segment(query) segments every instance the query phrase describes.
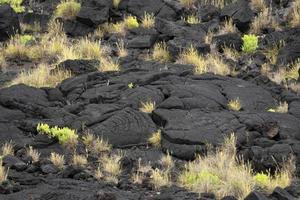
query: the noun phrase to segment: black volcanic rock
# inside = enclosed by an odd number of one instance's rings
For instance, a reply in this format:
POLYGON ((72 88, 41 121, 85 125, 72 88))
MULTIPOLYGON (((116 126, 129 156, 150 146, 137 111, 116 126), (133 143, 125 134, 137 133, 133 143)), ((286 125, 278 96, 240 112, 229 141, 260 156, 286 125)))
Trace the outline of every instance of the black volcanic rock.
POLYGON ((19 21, 18 16, 15 12, 8 4, 3 4, 5 5, 0 5, 0 41, 4 41, 10 38, 10 36, 11 36, 20 31, 20 25, 19 21))
POLYGON ((221 10, 220 17, 224 19, 225 18, 232 18, 234 23, 238 29, 242 32, 246 32, 249 28, 249 26, 254 16, 254 14, 249 5, 249 1, 245 0, 239 0, 226 6, 221 10))

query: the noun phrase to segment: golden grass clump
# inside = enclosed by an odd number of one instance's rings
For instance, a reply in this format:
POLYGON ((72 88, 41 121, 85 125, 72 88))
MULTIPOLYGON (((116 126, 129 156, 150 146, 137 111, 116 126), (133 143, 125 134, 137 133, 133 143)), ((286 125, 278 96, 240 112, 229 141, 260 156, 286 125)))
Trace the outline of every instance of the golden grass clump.
POLYGON ((227 103, 229 104, 227 105, 230 110, 235 111, 240 111, 242 109, 242 105, 240 99, 238 98, 231 100, 227 103))
POLYGON ((153 28, 155 25, 155 17, 153 13, 150 14, 150 13, 145 12, 143 17, 142 19, 141 26, 145 28, 153 28))
POLYGON ((126 50, 124 41, 122 39, 120 40, 116 43, 118 52, 117 52, 119 57, 126 57, 128 54, 127 50, 126 50))
POLYGON ((57 17, 61 17, 65 19, 74 19, 80 10, 81 6, 81 4, 74 0, 62 0, 60 4, 57 5, 55 12, 55 14, 57 17))
POLYGON ((10 155, 14 155, 14 147, 12 143, 13 142, 6 142, 6 144, 5 142, 1 148, 1 152, 2 154, 0 155, 5 156, 10 155))
POLYGON ((299 0, 295 0, 292 5, 291 8, 291 12, 290 16, 291 18, 290 22, 291 26, 296 27, 300 26, 300 2, 299 0))
POLYGON ((80 39, 78 43, 76 45, 75 49, 77 53, 80 58, 89 59, 96 59, 100 60, 104 54, 105 51, 104 50, 101 45, 101 42, 99 41, 92 41, 87 38, 82 38, 84 39, 80 39))
POLYGON ((227 19, 226 19, 223 26, 220 31, 220 34, 230 33, 234 33, 238 30, 237 29, 231 18, 227 19))
POLYGON ((88 161, 87 162, 87 157, 83 155, 78 154, 74 154, 72 158, 72 165, 80 167, 83 167, 87 165, 88 161))
POLYGON ((264 173, 258 173, 253 176, 254 180, 257 186, 268 193, 272 193, 276 187, 286 188, 286 187, 290 185, 293 179, 295 168, 294 159, 295 158, 291 157, 283 164, 280 169, 277 169, 273 176, 270 172, 264 173))
POLYGON ((148 140, 149 143, 153 146, 157 148, 159 148, 161 145, 161 130, 157 130, 156 132, 152 133, 152 134, 148 140))
POLYGON ((196 1, 197 0, 179 0, 179 2, 184 8, 189 9, 193 7, 195 5, 196 1))
POLYGON ((271 46, 271 47, 266 50, 265 54, 268 59, 269 59, 270 63, 275 65, 277 60, 278 55, 281 48, 285 46, 285 42, 283 41, 281 41, 277 44, 275 44, 271 46))
POLYGON ((298 80, 299 78, 300 61, 300 59, 298 60, 290 66, 290 69, 286 71, 285 76, 284 74, 285 79, 290 80, 298 80))
POLYGON ((58 168, 58 169, 62 169, 65 163, 64 155, 61 155, 57 153, 54 153, 52 152, 49 159, 52 163, 52 164, 58 168))
POLYGON ((184 21, 188 24, 197 24, 201 23, 201 21, 198 16, 194 15, 188 15, 185 19, 184 17, 184 21))
POLYGON ((264 10, 265 8, 266 10, 266 4, 265 0, 251 0, 250 5, 252 9, 257 11, 260 12, 264 10))
POLYGON ((156 108, 156 103, 151 101, 146 101, 148 102, 141 102, 141 107, 138 109, 142 112, 151 114, 149 113, 152 113, 156 108))
POLYGON ((227 75, 231 73, 231 71, 228 65, 216 54, 211 54, 207 56, 206 57, 199 54, 195 48, 191 46, 191 47, 184 51, 179 57, 179 61, 183 64, 189 64, 194 66, 194 73, 197 74, 201 74, 209 72, 211 72, 215 74, 223 75, 227 75))
POLYGON ((237 50, 227 47, 225 47, 222 49, 223 51, 224 56, 228 59, 233 59, 231 60, 237 61, 239 57, 239 52, 237 50))
POLYGON ((3 162, 1 158, 0 161, 0 184, 1 184, 7 180, 8 172, 8 170, 3 166, 3 162))
POLYGON ((27 156, 31 157, 33 163, 34 163, 38 162, 40 157, 40 153, 35 149, 34 150, 32 146, 29 146, 29 149, 28 147, 26 152, 27 156))
POLYGON ((142 184, 145 177, 147 173, 151 171, 152 169, 150 165, 142 165, 141 162, 141 158, 139 158, 138 161, 138 167, 136 171, 133 175, 132 178, 133 183, 140 184, 142 184))
POLYGON ((30 56, 28 49, 27 42, 22 41, 22 36, 17 34, 11 38, 7 44, 6 48, 5 48, 3 53, 6 58, 27 59, 31 57, 30 56))
POLYGON ((278 106, 275 108, 268 109, 269 112, 275 112, 282 113, 286 113, 288 112, 288 108, 289 106, 287 102, 280 102, 278 106))
POLYGON ((156 43, 154 46, 152 54, 152 59, 155 60, 162 62, 166 62, 170 61, 171 57, 167 47, 167 44, 164 42, 158 42, 160 43, 156 43))
POLYGON ((164 186, 170 186, 171 184, 171 180, 169 172, 164 170, 161 170, 157 168, 151 170, 152 174, 150 178, 151 178, 150 181, 153 185, 156 190, 164 186))
POLYGON ((233 134, 228 138, 226 138, 224 144, 215 152, 210 152, 206 157, 198 156, 196 160, 193 161, 186 164, 185 169, 179 176, 179 181, 183 186, 196 192, 213 192, 219 198, 232 195, 238 198, 238 199, 242 199, 248 195, 252 191, 254 187, 254 182, 252 176, 252 172, 250 166, 243 164, 239 164, 236 158, 236 150, 235 148, 236 140, 233 134))
POLYGON ((237 1, 235 0, 202 0, 201 3, 203 5, 212 5, 216 7, 221 9, 225 6, 231 3, 237 1))
POLYGON ((163 167, 168 170, 172 169, 174 166, 175 165, 172 157, 168 151, 167 154, 162 156, 161 160, 160 161, 163 167))
POLYGON ((0 50, 0 69, 3 68, 5 68, 7 63, 6 64, 6 60, 3 54, 2 53, 1 48, 0 50))
POLYGON ((110 71, 120 71, 120 66, 119 62, 114 60, 110 57, 106 57, 106 58, 103 57, 100 61, 100 63, 99 70, 103 72, 110 71))
POLYGON ((85 145, 87 150, 94 153, 98 154, 102 152, 108 151, 110 150, 112 146, 105 140, 103 138, 95 137, 96 136, 90 133, 86 133, 82 138, 83 142, 85 145))
POLYGON ((252 34, 254 34, 259 35, 261 32, 263 28, 268 27, 272 27, 276 29, 279 29, 278 25, 272 15, 272 9, 270 8, 264 8, 254 19, 251 25, 251 27, 250 29, 252 34))
POLYGON ((122 0, 112 0, 113 6, 113 7, 117 9, 121 1, 122 0))
POLYGON ((102 156, 99 160, 102 166, 103 170, 107 175, 104 177, 106 181, 114 183, 118 183, 118 176, 120 175, 122 171, 120 162, 123 156, 121 153, 117 153, 119 154, 109 155, 111 156, 106 155, 102 156))
POLYGON ((46 64, 40 64, 37 68, 32 70, 33 71, 25 72, 21 72, 16 79, 13 80, 10 85, 20 84, 24 84, 35 87, 53 87, 57 85, 57 84, 70 77, 71 77, 71 73, 67 71, 59 70, 58 69, 53 71, 54 72, 50 72, 50 67, 46 64))

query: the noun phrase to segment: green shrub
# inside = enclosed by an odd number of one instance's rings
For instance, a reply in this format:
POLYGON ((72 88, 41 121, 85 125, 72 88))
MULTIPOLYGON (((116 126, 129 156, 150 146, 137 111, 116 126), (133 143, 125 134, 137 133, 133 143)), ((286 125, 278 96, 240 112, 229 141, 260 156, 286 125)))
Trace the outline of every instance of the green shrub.
POLYGON ((249 34, 251 35, 244 35, 242 38, 243 42, 242 51, 246 53, 251 53, 255 52, 255 51, 258 47, 258 37, 255 35, 249 34))
POLYGON ((257 173, 254 177, 255 182, 260 186, 263 187, 267 186, 270 182, 270 176, 266 174, 262 173, 257 173))
POLYGON ((42 124, 38 124, 37 129, 38 132, 42 134, 46 134, 50 136, 51 137, 57 138, 60 144, 66 145, 67 144, 74 141, 75 140, 77 140, 78 136, 75 130, 71 129, 67 127, 60 128, 56 126, 51 128, 50 128, 48 124, 44 124, 40 123, 42 124))
POLYGON ((6 3, 10 5, 14 10, 16 13, 20 13, 25 11, 25 10, 24 6, 20 5, 23 3, 23 0, 0 0, 0 4, 4 4, 6 3))
POLYGON ((34 37, 31 35, 21 35, 19 38, 20 45, 21 44, 26 45, 30 42, 34 40, 34 37))
POLYGON ((134 16, 128 16, 125 20, 126 27, 129 29, 138 28, 139 26, 139 24, 136 17, 134 16))

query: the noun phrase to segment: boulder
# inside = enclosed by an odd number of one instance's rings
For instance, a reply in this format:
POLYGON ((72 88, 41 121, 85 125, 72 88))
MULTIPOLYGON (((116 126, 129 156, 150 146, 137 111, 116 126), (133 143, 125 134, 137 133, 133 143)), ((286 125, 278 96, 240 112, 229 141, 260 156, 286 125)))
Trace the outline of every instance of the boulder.
POLYGON ((276 64, 279 65, 285 66, 289 64, 291 64, 297 61, 300 57, 300 40, 298 40, 287 44, 283 47, 280 50, 278 54, 276 64))
POLYGON ((5 4, 4 5, 0 4, 0 41, 4 41, 8 39, 16 33, 18 33, 20 30, 20 25, 19 21, 18 16, 15 12, 9 5, 5 4))
POLYGON ((99 67, 100 63, 98 60, 66 60, 58 64, 57 68, 70 71, 73 75, 78 75, 85 74, 90 72, 94 72, 98 70, 97 67, 99 67))
POLYGON ((232 18, 234 23, 236 26, 240 31, 245 33, 249 28, 249 26, 254 16, 254 14, 249 5, 249 1, 245 0, 239 0, 237 1, 232 3, 226 6, 221 10, 220 17, 224 19, 227 18, 232 18))
POLYGON ((258 191, 255 191, 251 192, 246 198, 245 196, 245 200, 269 200, 269 198, 268 198, 262 193, 258 191))
POLYGON ((225 47, 232 48, 238 51, 240 51, 243 43, 241 37, 241 35, 237 33, 225 33, 227 34, 218 35, 213 37, 211 42, 216 44, 216 48, 220 51, 225 47))

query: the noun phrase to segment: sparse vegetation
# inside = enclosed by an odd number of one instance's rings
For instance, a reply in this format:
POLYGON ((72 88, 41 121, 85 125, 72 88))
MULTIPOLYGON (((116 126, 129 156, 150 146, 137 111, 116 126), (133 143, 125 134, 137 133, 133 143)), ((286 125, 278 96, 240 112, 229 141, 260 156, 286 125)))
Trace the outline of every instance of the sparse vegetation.
POLYGON ((223 26, 220 31, 219 33, 221 34, 230 33, 234 33, 238 30, 237 29, 231 18, 227 19, 226 19, 223 26))
POLYGON ((86 156, 78 154, 74 154, 72 158, 72 165, 79 167, 85 167, 87 164, 88 163, 87 158, 86 156))
POLYGON ((288 111, 288 103, 286 102, 280 102, 279 106, 275 108, 268 109, 269 112, 274 112, 283 113, 287 113, 288 111))
POLYGON ((170 174, 167 172, 163 170, 161 170, 157 168, 153 169, 155 170, 151 170, 152 172, 151 178, 151 182, 156 190, 158 190, 160 187, 165 186, 169 186, 171 185, 170 174))
POLYGON ((170 61, 171 57, 167 47, 167 44, 164 42, 158 42, 160 43, 156 43, 154 46, 152 55, 152 59, 155 60, 162 62, 166 62, 170 61))
POLYGON ((172 157, 168 151, 167 154, 162 156, 161 160, 160 161, 164 168, 168 170, 172 169, 174 166, 174 162, 172 157))
POLYGON ((300 1, 296 0, 292 3, 290 17, 291 18, 290 23, 293 27, 297 27, 300 26, 300 1))
POLYGON ((9 4, 13 9, 16 13, 21 13, 25 11, 25 7, 22 5, 23 1, 24 0, 0 0, 0 5, 3 4, 9 4))
POLYGON ((141 102, 141 106, 139 110, 142 112, 147 113, 151 113, 156 109, 156 105, 155 102, 148 101, 146 102, 141 102))
POLYGON ((145 12, 141 23, 142 27, 147 28, 153 28, 155 25, 155 17, 153 13, 150 14, 145 12))
POLYGON ((267 27, 272 27, 276 29, 279 29, 279 25, 276 22, 276 21, 272 15, 272 11, 271 8, 264 8, 254 19, 251 25, 251 29, 250 27, 251 33, 256 34, 261 34, 262 30, 267 27))
POLYGON ((27 152, 27 156, 31 157, 33 163, 34 163, 38 162, 40 157, 40 153, 35 149, 34 150, 32 146, 29 146, 27 149, 26 154, 27 152))
POLYGON ((128 54, 127 49, 126 51, 125 45, 123 40, 119 40, 116 45, 117 45, 118 55, 120 57, 126 57, 128 54))
POLYGON ((3 162, 1 158, 0 160, 0 185, 7 180, 8 172, 8 170, 5 170, 7 169, 3 166, 3 162))
POLYGON ((98 154, 102 152, 105 152, 110 150, 111 149, 111 145, 106 141, 102 138, 96 137, 92 134, 90 133, 86 133, 82 138, 87 150, 93 153, 98 154))
POLYGON ((99 160, 102 166, 103 170, 106 174, 106 176, 104 177, 106 181, 114 183, 118 183, 118 177, 121 173, 122 171, 120 163, 121 158, 123 157, 121 153, 120 153, 109 156, 107 155, 102 156, 99 160))
POLYGON ((222 8, 227 5, 236 1, 237 0, 203 0, 201 1, 202 5, 212 5, 218 8, 222 8))
POLYGON ((30 86, 39 87, 53 87, 65 79, 69 78, 71 77, 71 73, 67 71, 60 70, 58 69, 51 71, 51 67, 45 64, 40 64, 37 68, 27 72, 24 71, 19 74, 17 78, 12 81, 10 85, 13 85, 22 83, 30 86))
POLYGON ((156 132, 152 133, 152 134, 148 141, 149 141, 150 144, 155 147, 158 148, 161 146, 161 130, 157 130, 156 132))
POLYGON ((62 169, 65 163, 64 155, 61 155, 57 153, 54 153, 52 152, 49 159, 52 163, 52 164, 58 168, 58 169, 62 169))
POLYGON ((61 17, 65 19, 71 19, 75 18, 79 11, 80 11, 81 5, 81 4, 74 0, 62 0, 60 4, 59 3, 56 9, 55 13, 57 17, 61 17))
POLYGON ((77 144, 77 140, 78 136, 75 130, 71 129, 67 127, 60 128, 56 126, 50 128, 48 124, 38 124, 37 129, 38 132, 42 134, 45 134, 51 137, 57 138, 60 144, 61 144, 69 148, 74 148, 77 144))
POLYGON ((187 49, 179 56, 179 62, 185 64, 189 64, 194 66, 194 73, 197 74, 201 74, 209 72, 211 72, 215 74, 225 75, 230 74, 230 69, 228 65, 216 54, 211 54, 205 57, 205 56, 200 55, 194 47, 191 47, 187 49))
POLYGON ((246 53, 251 53, 255 52, 258 47, 258 37, 255 35, 251 35, 252 34, 248 35, 244 35, 242 38, 243 42, 242 51, 246 53))
POLYGON ((121 1, 122 0, 112 0, 113 4, 113 7, 117 9, 121 1))
POLYGON ((197 24, 201 23, 201 21, 198 16, 194 15, 188 15, 185 19, 184 17, 184 21, 188 24, 197 24))
POLYGON ((260 12, 264 10, 265 8, 266 10, 266 4, 265 0, 251 0, 250 5, 252 9, 257 11, 260 12))
POLYGON ((1 156, 14 155, 14 147, 12 143, 13 142, 6 142, 1 148, 1 154, 2 152, 1 156))
POLYGON ((192 8, 195 4, 196 2, 196 0, 179 0, 180 4, 184 7, 188 9, 192 8))
POLYGON ((239 99, 240 98, 235 98, 237 99, 230 100, 228 103, 228 108, 231 110, 236 111, 240 111, 242 107, 242 105, 239 99))
POLYGON ((127 28, 129 29, 138 28, 139 26, 139 24, 136 17, 134 16, 129 15, 129 16, 126 17, 124 21, 127 28))
POLYGON ((107 58, 102 58, 101 61, 99 68, 99 70, 103 72, 108 71, 118 71, 120 70, 120 66, 118 61, 116 61, 109 57, 105 57, 107 58))

